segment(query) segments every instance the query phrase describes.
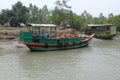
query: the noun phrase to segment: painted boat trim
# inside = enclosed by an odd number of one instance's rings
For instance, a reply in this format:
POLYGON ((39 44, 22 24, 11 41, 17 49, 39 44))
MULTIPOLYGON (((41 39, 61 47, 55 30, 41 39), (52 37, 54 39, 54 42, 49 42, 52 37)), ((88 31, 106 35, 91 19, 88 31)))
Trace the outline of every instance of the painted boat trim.
POLYGON ((33 43, 23 42, 20 41, 19 43, 21 43, 25 45, 32 51, 46 51, 55 50, 59 50, 72 49, 77 48, 84 47, 88 45, 90 40, 94 37, 94 34, 93 34, 89 36, 83 37, 84 39, 83 38, 82 42, 79 42, 75 44, 70 44, 68 45, 64 44, 61 46, 60 46, 57 44, 48 44, 47 46, 44 44, 33 43))

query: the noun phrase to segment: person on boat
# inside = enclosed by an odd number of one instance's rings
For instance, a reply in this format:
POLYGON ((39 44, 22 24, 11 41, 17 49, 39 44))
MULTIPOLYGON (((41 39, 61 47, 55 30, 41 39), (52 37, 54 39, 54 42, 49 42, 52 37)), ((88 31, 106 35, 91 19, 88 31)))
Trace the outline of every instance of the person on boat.
POLYGON ((51 35, 50 34, 46 34, 46 38, 49 39, 51 38, 51 35))

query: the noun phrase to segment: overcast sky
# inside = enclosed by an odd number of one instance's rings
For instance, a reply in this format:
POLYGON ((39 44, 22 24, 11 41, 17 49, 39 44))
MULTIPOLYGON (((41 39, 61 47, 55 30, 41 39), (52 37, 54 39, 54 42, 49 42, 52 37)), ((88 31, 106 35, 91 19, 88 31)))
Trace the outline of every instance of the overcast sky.
MULTIPOLYGON (((78 14, 80 14, 84 11, 86 10, 87 12, 94 16, 100 16, 98 15, 102 12, 104 16, 106 16, 110 13, 111 13, 115 14, 113 15, 120 14, 120 0, 70 0, 68 3, 68 5, 72 6, 72 11, 78 14)), ((39 7, 40 8, 44 7, 42 6, 46 4, 47 5, 49 9, 53 9, 55 5, 55 1, 57 0, 1 0, 0 5, 0 10, 3 9, 11 9, 11 6, 15 4, 17 1, 21 1, 23 4, 24 5, 28 7, 30 3, 31 3, 39 7)))

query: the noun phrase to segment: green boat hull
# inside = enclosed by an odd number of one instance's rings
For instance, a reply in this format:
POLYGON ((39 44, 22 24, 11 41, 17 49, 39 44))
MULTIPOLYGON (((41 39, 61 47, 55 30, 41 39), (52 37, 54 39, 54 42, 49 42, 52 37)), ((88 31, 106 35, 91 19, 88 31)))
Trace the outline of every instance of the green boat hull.
POLYGON ((93 37, 97 38, 102 39, 112 39, 116 34, 116 27, 111 24, 88 24, 89 29, 85 31, 85 34, 90 35, 94 33, 96 35, 93 37))
POLYGON ((60 46, 56 45, 57 46, 49 46, 49 44, 46 48, 46 45, 42 46, 40 44, 34 43, 26 43, 24 42, 25 45, 32 51, 48 51, 61 50, 65 50, 72 49, 81 48, 89 45, 91 39, 89 40, 87 40, 87 41, 75 44, 64 45, 60 46), (38 46, 39 45, 41 46, 38 46))
POLYGON ((20 35, 20 43, 22 43, 26 45, 31 51, 48 51, 59 50, 63 50, 72 49, 84 47, 89 45, 90 42, 94 35, 95 34, 89 35, 91 36, 86 36, 82 37, 82 36, 75 38, 69 38, 59 39, 55 38, 51 39, 53 38, 49 39, 45 39, 37 38, 32 37, 33 33, 29 32, 21 32, 20 35))
POLYGON ((116 36, 116 34, 112 34, 103 32, 88 32, 87 34, 87 32, 84 34, 90 35, 94 33, 95 35, 94 36, 95 38, 104 39, 111 39, 116 36))
POLYGON ((79 32, 71 29, 69 31, 67 28, 63 30, 62 30, 58 28, 58 31, 56 25, 52 24, 31 24, 29 25, 28 26, 28 31, 21 31, 19 37, 20 35, 20 43, 22 43, 26 45, 31 51, 46 51, 61 50, 73 49, 78 48, 84 47, 89 45, 90 42, 94 35, 95 34, 93 34, 89 36, 83 35, 79 35, 79 32))
POLYGON ((105 39, 111 39, 117 34, 108 34, 104 33, 98 34, 96 33, 94 37, 96 38, 105 39))
POLYGON ((54 47, 37 47, 35 46, 29 49, 32 51, 49 51, 62 50, 67 50, 72 49, 81 48, 87 46, 88 46, 89 42, 84 43, 73 46, 68 46, 58 47, 60 46, 54 47))

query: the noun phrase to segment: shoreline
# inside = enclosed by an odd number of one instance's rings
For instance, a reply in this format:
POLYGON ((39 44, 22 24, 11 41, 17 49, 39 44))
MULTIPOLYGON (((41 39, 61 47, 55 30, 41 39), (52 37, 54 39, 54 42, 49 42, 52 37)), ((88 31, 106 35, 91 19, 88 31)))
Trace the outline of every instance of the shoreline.
MULTIPOLYGON (((28 29, 24 27, 19 28, 21 27, 14 27, 16 28, 12 27, 4 27, 6 28, 0 27, 0 50, 8 49, 12 49, 16 47, 20 48, 25 47, 27 46, 18 44, 19 38, 19 32, 21 31, 25 31, 28 29)), ((115 40, 120 40, 120 32, 118 32, 118 34, 112 39, 115 40)))
MULTIPOLYGON (((22 31, 27 31, 27 28, 25 27, 0 27, 0 41, 10 41, 8 40, 13 41, 19 40, 19 32, 22 31)), ((119 40, 120 40, 120 32, 116 33, 118 34, 112 39, 119 40)))
POLYGON ((19 35, 19 32, 22 31, 26 31, 28 29, 25 27, 0 27, 0 41, 3 40, 14 40, 18 39, 19 35))

